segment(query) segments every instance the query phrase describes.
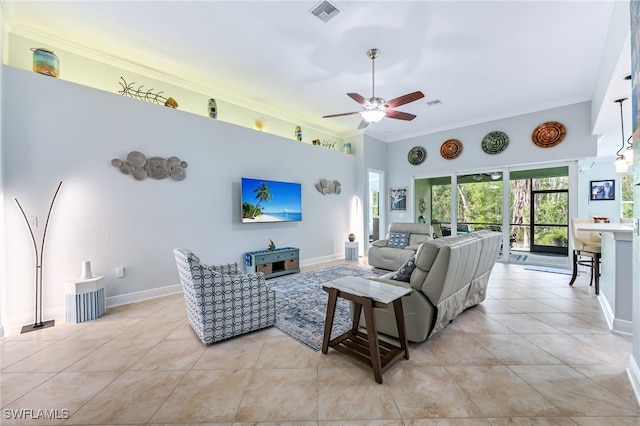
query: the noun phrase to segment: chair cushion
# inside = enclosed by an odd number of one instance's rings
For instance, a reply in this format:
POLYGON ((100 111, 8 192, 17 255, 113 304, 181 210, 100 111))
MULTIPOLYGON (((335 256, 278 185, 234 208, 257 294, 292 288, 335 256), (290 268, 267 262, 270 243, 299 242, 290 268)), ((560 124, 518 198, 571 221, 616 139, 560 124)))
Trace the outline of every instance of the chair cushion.
POLYGON ((410 233, 398 233, 390 232, 388 238, 387 247, 398 248, 402 249, 406 247, 409 243, 409 239, 410 233))
POLYGON ((415 258, 415 254, 409 258, 393 275, 388 278, 398 281, 409 282, 411 277, 412 273, 416 267, 415 258))

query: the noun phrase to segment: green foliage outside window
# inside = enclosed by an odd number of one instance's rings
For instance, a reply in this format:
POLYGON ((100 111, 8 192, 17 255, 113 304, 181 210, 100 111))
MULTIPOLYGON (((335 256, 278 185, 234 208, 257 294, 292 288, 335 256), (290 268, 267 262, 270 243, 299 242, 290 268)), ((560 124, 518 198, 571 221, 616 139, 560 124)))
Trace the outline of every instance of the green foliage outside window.
POLYGON ((625 218, 629 218, 633 217, 633 173, 626 173, 621 176, 621 199, 622 213, 621 217, 625 218))

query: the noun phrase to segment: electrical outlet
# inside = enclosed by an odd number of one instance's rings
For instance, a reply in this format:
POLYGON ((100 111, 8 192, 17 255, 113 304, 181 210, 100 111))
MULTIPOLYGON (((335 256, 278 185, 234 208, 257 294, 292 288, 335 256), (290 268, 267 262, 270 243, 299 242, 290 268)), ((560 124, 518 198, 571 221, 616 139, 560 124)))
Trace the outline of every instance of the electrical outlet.
POLYGON ((116 278, 123 278, 125 275, 125 268, 123 267, 116 267, 116 278))

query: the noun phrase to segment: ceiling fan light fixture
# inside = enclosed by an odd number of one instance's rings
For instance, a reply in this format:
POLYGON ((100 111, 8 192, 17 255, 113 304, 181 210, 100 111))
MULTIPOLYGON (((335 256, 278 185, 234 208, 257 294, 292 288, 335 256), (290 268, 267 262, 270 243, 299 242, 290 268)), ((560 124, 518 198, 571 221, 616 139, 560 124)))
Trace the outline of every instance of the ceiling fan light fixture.
POLYGON ((497 172, 492 172, 490 176, 492 180, 497 180, 501 178, 501 173, 497 172))
POLYGON ((381 110, 369 110, 361 112, 361 115, 363 119, 370 123, 376 123, 380 121, 386 114, 386 112, 381 110))

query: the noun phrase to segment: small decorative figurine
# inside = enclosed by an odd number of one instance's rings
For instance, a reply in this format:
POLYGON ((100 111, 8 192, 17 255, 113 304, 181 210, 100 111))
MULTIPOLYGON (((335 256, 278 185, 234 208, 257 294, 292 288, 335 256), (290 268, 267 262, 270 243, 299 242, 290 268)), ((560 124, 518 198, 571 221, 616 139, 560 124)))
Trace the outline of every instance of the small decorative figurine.
POLYGON ((268 250, 272 251, 276 249, 276 246, 274 242, 272 241, 274 240, 269 239, 269 243, 268 250))
POLYGON ((217 117, 217 104, 215 99, 214 98, 210 98, 208 102, 208 106, 209 116, 214 119, 218 118, 217 117))
POLYGON ((296 126, 295 129, 295 137, 297 141, 302 141, 302 133, 301 128, 300 126, 296 126))
POLYGON ((260 131, 264 131, 265 123, 264 118, 261 116, 259 116, 254 119, 254 127, 255 129, 260 131))

